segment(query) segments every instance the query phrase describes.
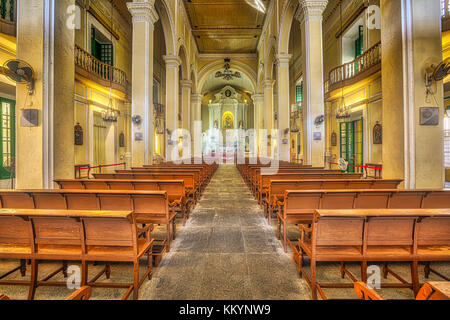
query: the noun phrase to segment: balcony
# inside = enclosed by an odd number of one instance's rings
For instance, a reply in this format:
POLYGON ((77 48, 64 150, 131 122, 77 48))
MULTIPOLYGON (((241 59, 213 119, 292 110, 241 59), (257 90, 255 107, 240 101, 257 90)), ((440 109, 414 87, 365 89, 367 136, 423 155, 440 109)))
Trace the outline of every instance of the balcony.
POLYGON ((6 34, 12 36, 16 37, 16 0, 0 0, 0 33, 6 34))
POLYGON ((125 72, 119 69, 104 63, 97 59, 87 52, 79 47, 75 45, 75 67, 76 73, 87 79, 106 87, 112 86, 112 89, 118 90, 126 94, 130 92, 128 83, 125 72))
POLYGON ((366 51, 358 58, 350 62, 337 67, 331 70, 329 74, 329 80, 326 81, 324 85, 325 93, 327 94, 334 90, 351 85, 381 70, 381 42, 379 42, 366 51))

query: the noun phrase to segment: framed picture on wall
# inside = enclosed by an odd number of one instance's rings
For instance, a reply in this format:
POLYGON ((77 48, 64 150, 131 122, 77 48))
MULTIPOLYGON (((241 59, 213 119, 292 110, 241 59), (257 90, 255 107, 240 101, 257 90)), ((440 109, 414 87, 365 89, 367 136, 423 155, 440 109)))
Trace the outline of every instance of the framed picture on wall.
POLYGON ((333 132, 331 136, 331 146, 333 147, 337 146, 337 136, 336 132, 333 132))
POLYGON ((380 145, 378 144, 382 144, 382 125, 377 122, 373 129, 373 144, 380 145))

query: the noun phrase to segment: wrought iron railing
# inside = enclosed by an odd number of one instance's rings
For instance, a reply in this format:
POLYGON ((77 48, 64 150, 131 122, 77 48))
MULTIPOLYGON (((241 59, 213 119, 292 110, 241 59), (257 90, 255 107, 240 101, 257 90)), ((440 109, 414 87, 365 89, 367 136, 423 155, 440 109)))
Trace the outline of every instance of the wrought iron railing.
POLYGON ((14 36, 16 35, 16 15, 17 17, 16 10, 16 0, 0 0, 0 32, 3 33, 14 36))
POLYGON ((325 82, 324 88, 327 93, 332 86, 353 78, 367 70, 381 63, 381 42, 379 42, 367 50, 360 56, 356 59, 348 63, 339 66, 331 70, 329 74, 329 80, 325 82))
POLYGON ((84 50, 77 46, 75 46, 75 65, 105 81, 122 86, 127 89, 127 78, 125 72, 117 68, 102 62, 84 50))
POLYGON ((1 0, 0 3, 0 16, 2 20, 6 20, 11 22, 15 22, 16 18, 16 5, 15 0, 1 0))

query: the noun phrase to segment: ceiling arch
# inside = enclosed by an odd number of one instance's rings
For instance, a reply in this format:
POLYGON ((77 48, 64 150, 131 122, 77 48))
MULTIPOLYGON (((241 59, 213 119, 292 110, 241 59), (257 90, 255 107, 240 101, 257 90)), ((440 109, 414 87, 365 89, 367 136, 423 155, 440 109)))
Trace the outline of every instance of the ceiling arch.
MULTIPOLYGON (((239 84, 234 84, 240 87, 245 84, 245 87, 242 89, 246 89, 254 93, 256 88, 256 78, 257 76, 255 72, 251 67, 244 63, 237 61, 232 61, 231 66, 233 71, 237 71, 241 72, 243 82, 239 84)), ((205 92, 204 87, 205 87, 205 83, 213 77, 217 71, 222 71, 224 68, 224 60, 217 60, 203 67, 199 72, 198 79, 197 92, 201 93, 205 92)), ((232 85, 231 81, 225 81, 221 84, 227 84, 232 85)), ((237 80, 231 80, 237 82, 237 80)))

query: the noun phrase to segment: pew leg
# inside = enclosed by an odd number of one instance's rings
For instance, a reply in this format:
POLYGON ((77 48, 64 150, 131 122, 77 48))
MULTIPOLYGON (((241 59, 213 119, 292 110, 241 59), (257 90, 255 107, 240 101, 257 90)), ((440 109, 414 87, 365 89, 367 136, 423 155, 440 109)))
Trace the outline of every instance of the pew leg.
POLYGON ((111 263, 107 262, 105 268, 105 274, 107 279, 110 279, 111 275, 111 263))
POLYGON ((38 266, 38 261, 37 261, 34 259, 32 259, 31 264, 31 273, 30 286, 29 291, 28 300, 34 300, 35 294, 37 287, 38 266))
POLYGON ((428 279, 431 272, 430 263, 431 262, 425 262, 424 270, 425 278, 428 279))
POLYGON ((62 271, 64 278, 67 278, 68 277, 67 268, 68 270, 68 265, 67 261, 63 261, 63 266, 62 271))
POLYGON ((139 260, 135 261, 134 262, 134 275, 133 292, 133 300, 138 300, 139 288, 139 260))
POLYGON ((177 229, 176 224, 176 220, 174 217, 172 224, 172 229, 173 235, 172 239, 175 240, 176 238, 176 233, 177 229))
POLYGON ((184 227, 186 224, 187 219, 185 206, 183 204, 182 208, 183 224, 184 227))
POLYGON ((21 276, 24 277, 26 276, 26 260, 20 260, 20 268, 21 276))
POLYGON ((284 250, 287 254, 287 227, 286 220, 284 220, 283 223, 283 242, 284 250))
POLYGON ((277 220, 277 233, 276 231, 277 239, 280 240, 281 240, 281 233, 280 235, 281 229, 281 222, 279 218, 277 220))
POLYGON ((168 222, 167 226, 166 227, 166 246, 167 252, 170 252, 170 246, 172 237, 171 232, 171 222, 168 222))
POLYGON ((82 275, 81 284, 82 286, 86 286, 88 279, 88 262, 84 260, 82 260, 82 275))
POLYGON ((386 279, 387 279, 388 275, 388 264, 386 261, 383 265, 382 271, 383 273, 383 278, 386 279))
POLYGON ((418 263, 417 261, 413 261, 411 264, 411 275, 412 283, 414 294, 414 296, 417 296, 419 292, 420 288, 419 280, 418 275, 418 263))
POLYGON ((148 274, 148 280, 151 280, 152 278, 152 272, 153 274, 152 270, 153 268, 152 258, 152 254, 151 254, 153 250, 152 247, 147 254, 147 266, 150 271, 148 274))
POLYGON ((303 248, 299 247, 299 254, 298 269, 298 273, 300 278, 303 278, 303 271, 302 273, 303 267, 303 254, 304 254, 302 249, 303 248))
POLYGON ((344 279, 345 277, 345 262, 341 262, 340 273, 341 278, 344 279))
POLYGON ((311 292, 312 298, 313 300, 317 300, 317 288, 316 269, 316 261, 313 259, 311 259, 311 292))
POLYGON ((272 220, 271 222, 272 218, 273 210, 271 207, 268 207, 268 222, 270 226, 272 224, 272 220))
POLYGON ((361 264, 361 281, 365 283, 367 282, 367 261, 362 261, 361 264))

